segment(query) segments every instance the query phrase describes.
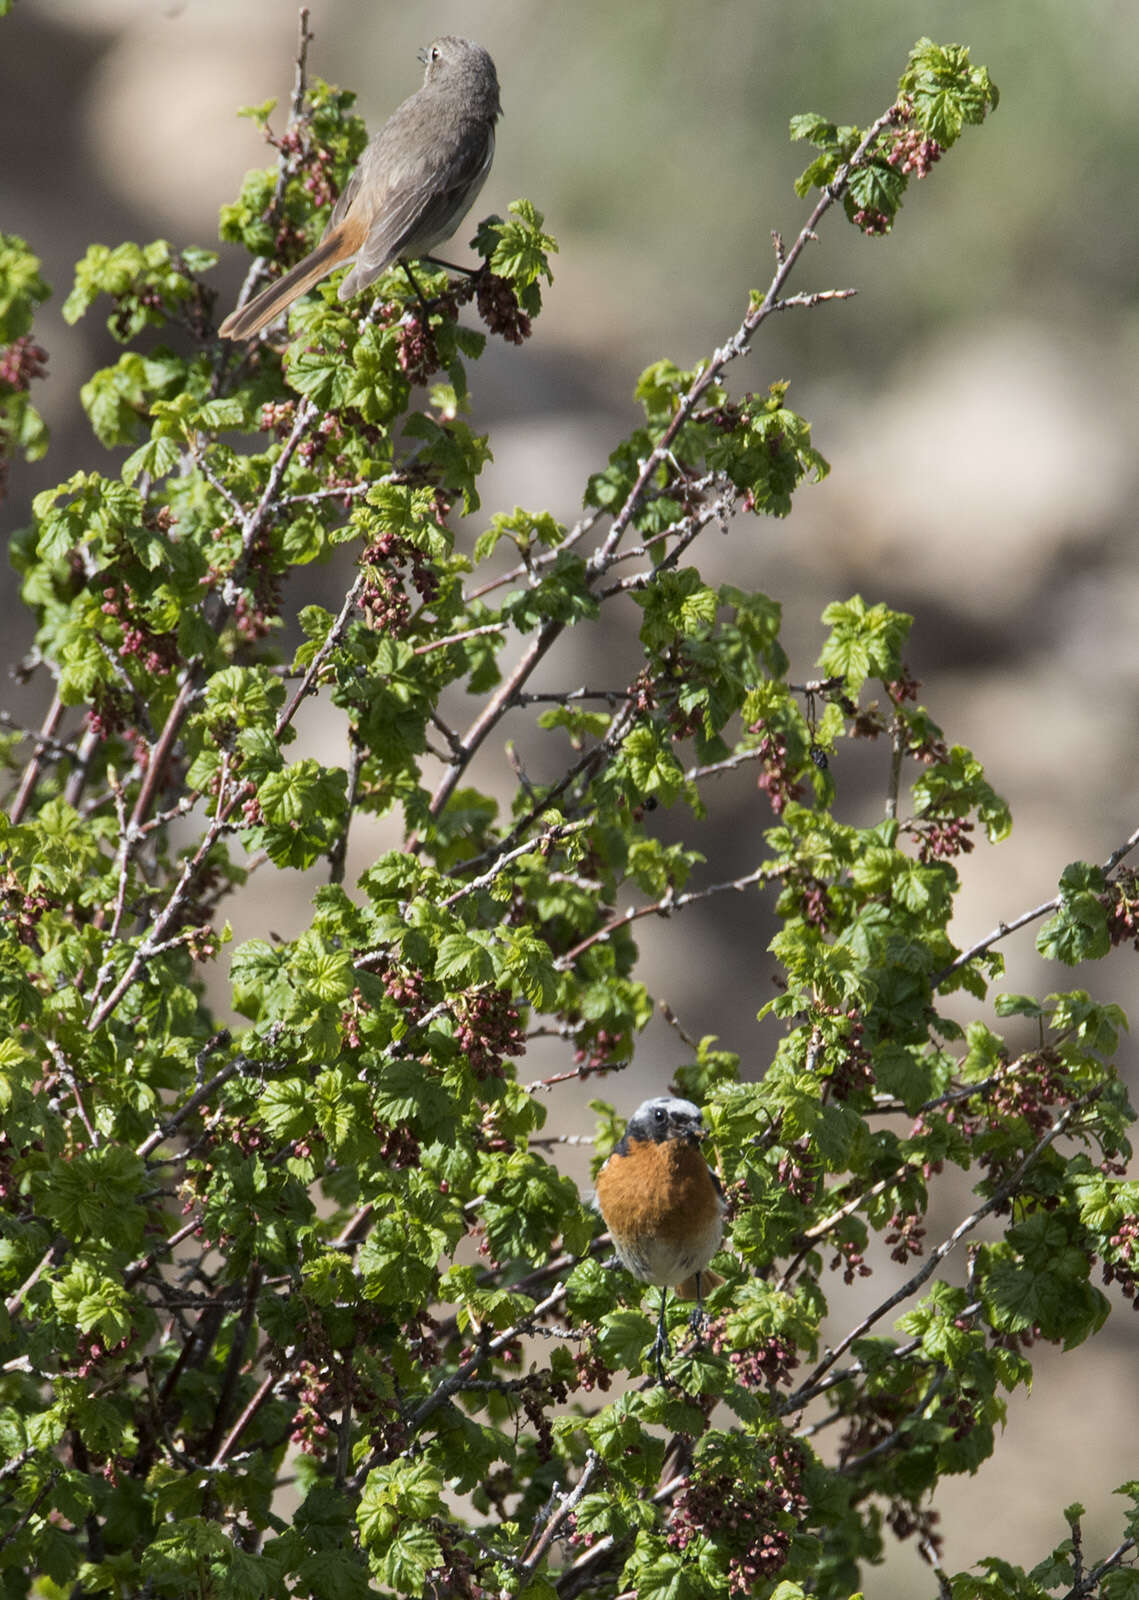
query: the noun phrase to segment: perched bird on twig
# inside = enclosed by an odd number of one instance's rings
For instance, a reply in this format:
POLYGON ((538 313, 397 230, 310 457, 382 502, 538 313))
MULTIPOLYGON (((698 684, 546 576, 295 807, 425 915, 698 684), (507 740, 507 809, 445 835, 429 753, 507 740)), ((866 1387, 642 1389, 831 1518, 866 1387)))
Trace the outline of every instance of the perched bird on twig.
POLYGON ((694 1327, 702 1316, 702 1294, 723 1280, 706 1270, 722 1240, 724 1204, 722 1186, 698 1147, 706 1132, 699 1107, 687 1100, 663 1095, 643 1102, 629 1120, 622 1137, 596 1177, 596 1203, 609 1230, 620 1261, 637 1280, 662 1288, 657 1334, 653 1349, 658 1379, 666 1383, 661 1360, 670 1353, 665 1318, 668 1287, 681 1298, 697 1300, 694 1327))
POLYGON ((343 302, 374 281, 394 261, 421 258, 453 234, 476 198, 489 171, 494 153, 496 119, 501 113, 497 74, 492 58, 478 43, 447 34, 419 53, 426 69, 422 88, 405 100, 368 144, 336 204, 323 240, 312 252, 249 303, 234 310, 219 327, 221 337, 247 340, 283 313, 294 300, 344 262, 356 262, 337 290, 343 302))

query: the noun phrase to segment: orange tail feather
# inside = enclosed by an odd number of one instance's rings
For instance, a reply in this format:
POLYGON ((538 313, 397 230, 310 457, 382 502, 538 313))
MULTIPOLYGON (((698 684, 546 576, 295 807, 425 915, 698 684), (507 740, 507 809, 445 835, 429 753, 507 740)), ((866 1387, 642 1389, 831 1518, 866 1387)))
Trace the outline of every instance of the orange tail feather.
POLYGON ((247 304, 234 310, 221 324, 219 333, 222 337, 235 340, 249 339, 280 315, 291 303, 345 260, 355 254, 363 241, 360 226, 346 220, 329 233, 311 253, 247 304))

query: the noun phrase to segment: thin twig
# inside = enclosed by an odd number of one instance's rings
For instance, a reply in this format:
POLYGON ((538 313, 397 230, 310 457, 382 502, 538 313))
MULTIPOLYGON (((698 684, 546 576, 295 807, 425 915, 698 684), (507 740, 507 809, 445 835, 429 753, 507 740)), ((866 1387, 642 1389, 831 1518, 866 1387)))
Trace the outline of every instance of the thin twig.
POLYGON ((203 1447, 206 1454, 221 1451, 223 1434, 224 1423, 246 1358, 245 1353, 261 1287, 263 1274, 261 1268, 255 1265, 249 1273, 242 1310, 233 1329, 230 1347, 217 1398, 214 1425, 203 1447))
POLYGON ((1086 1104, 1089 1097, 1085 1097, 1066 1107, 1022 1160, 1013 1173, 988 1200, 962 1220, 949 1236, 937 1246, 915 1274, 864 1318, 859 1324, 828 1350, 807 1381, 788 1401, 786 1409, 798 1409, 805 1399, 816 1392, 816 1385, 847 1349, 896 1306, 912 1296, 922 1286, 962 1239, 1013 1194, 1029 1168, 1086 1104))
POLYGON ((21 1534, 52 1489, 63 1469, 57 1465, 51 1472, 29 1504, 22 1516, 0 1538, 0 1550, 21 1534))
POLYGON ((365 756, 363 747, 357 738, 350 736, 344 823, 329 849, 329 883, 342 884, 346 865, 349 835, 352 818, 358 797, 360 776, 365 756))
POLYGON ((164 776, 169 757, 191 703, 196 683, 196 674, 188 669, 183 675, 164 727, 148 758, 145 773, 128 826, 128 834, 145 820, 156 792, 164 776))
MULTIPOLYGON (((1001 921, 993 931, 972 945, 931 978, 931 987, 936 989, 951 975, 1014 931, 1059 909, 1062 903, 1062 897, 1056 896, 1008 922, 1001 921)), ((1139 827, 1137 827, 1122 844, 1112 851, 1100 869, 1107 874, 1139 844, 1139 827)))
POLYGON ((189 887, 226 825, 233 812, 248 794, 251 785, 240 781, 224 805, 219 792, 219 807, 193 855, 185 862, 177 884, 154 923, 150 932, 135 949, 120 980, 104 1001, 94 1006, 88 1018, 88 1030, 94 1032, 109 1017, 148 961, 170 945, 164 943, 167 931, 181 914, 189 887))
POLYGON ((897 819, 898 808, 903 761, 907 742, 907 731, 903 718, 896 713, 894 719, 891 756, 891 765, 889 783, 885 805, 885 814, 888 819, 897 819))
MULTIPOLYGON (((248 1063, 248 1057, 241 1055, 232 1060, 207 1083, 197 1090, 183 1106, 160 1127, 156 1129, 136 1147, 136 1155, 144 1159, 158 1146, 170 1138, 180 1125, 248 1063)), ((229 1042, 229 1033, 223 1030, 206 1047, 209 1052, 222 1048, 229 1042)))
MULTIPOLYGON (((299 14, 298 45, 295 60, 294 82, 290 108, 290 126, 301 121, 307 85, 307 58, 308 46, 314 36, 308 29, 309 7, 301 7, 299 14)), ((274 220, 279 213, 288 179, 294 168, 293 158, 278 142, 279 155, 277 177, 273 195, 266 213, 268 219, 274 220)), ((268 258, 256 257, 247 272, 238 297, 238 308, 244 306, 266 274, 269 264, 268 258)))
POLYGON ((442 908, 449 908, 461 899, 490 885, 511 862, 524 856, 550 849, 556 844, 581 832, 589 825, 585 822, 560 823, 546 829, 544 833, 518 846, 511 851, 497 858, 493 866, 478 877, 463 883, 461 887, 440 903, 442 908))
POLYGON ((294 718, 304 698, 308 695, 331 652, 339 642, 357 605, 366 580, 365 574, 360 572, 347 593, 331 629, 311 662, 292 698, 279 717, 274 732, 274 737, 278 740, 294 718))
POLYGON ((45 1043, 55 1063, 58 1073, 69 1088, 92 1148, 99 1148, 102 1141, 97 1131, 89 1118, 75 1073, 66 1059, 58 1044, 48 1037, 45 1043))
POLYGON ((1111 1555, 1089 1572, 1082 1581, 1068 1590, 1059 1600, 1078 1600, 1095 1589, 1106 1574, 1122 1565, 1125 1557, 1137 1549, 1137 1541, 1133 1537, 1124 1540, 1111 1555))
POLYGON ((413 648, 413 655, 420 656, 476 637, 493 634, 501 634, 506 631, 507 623, 498 622, 475 626, 449 636, 430 640, 413 648))
POLYGON ((360 482, 305 493, 291 494, 280 497, 277 503, 279 508, 288 508, 293 506, 345 499, 350 500, 360 495, 366 495, 378 484, 383 484, 395 481, 390 474, 360 482))
MULTIPOLYGON (((793 1412, 801 1412, 808 1402, 844 1383, 866 1375, 866 1366, 860 1361, 855 1361, 850 1366, 837 1371, 833 1371, 805 1392, 801 1389, 780 1402, 776 1408, 776 1415, 780 1417, 793 1412)), ((922 1348, 922 1341, 919 1336, 893 1349, 889 1354, 894 1362, 905 1360, 922 1348)), ((803 1430, 806 1437, 809 1430, 803 1430)))
POLYGON ((931 1384, 928 1392, 919 1405, 903 1418, 891 1432, 857 1457, 841 1462, 837 1469, 842 1476, 853 1476, 871 1462, 890 1452, 900 1444, 914 1423, 924 1417, 932 1406, 946 1379, 946 1369, 942 1367, 931 1384))
POLYGON ((231 1429, 219 1447, 210 1465, 212 1469, 220 1468, 229 1456, 234 1446, 256 1414, 270 1397, 276 1384, 281 1380, 272 1374, 265 1378, 234 1423, 231 1429))
POLYGON ((270 471, 261 497, 243 520, 241 536, 242 554, 223 588, 223 597, 228 605, 232 603, 237 586, 242 582, 251 557, 254 543, 261 530, 268 512, 275 503, 280 485, 305 432, 317 416, 317 407, 311 399, 306 398, 298 408, 293 425, 270 471))
POLYGON ((458 784, 466 766, 484 740, 510 708, 514 695, 527 681, 534 670, 561 634, 564 624, 548 620, 541 628, 528 649, 513 671, 484 708, 462 740, 454 763, 442 779, 429 804, 430 815, 439 816, 458 784))
MULTIPOLYGON (((532 1571, 555 1538, 560 1527, 576 1508, 587 1491, 590 1482, 600 1462, 598 1454, 590 1448, 587 1452, 578 1483, 571 1492, 557 1496, 559 1502, 557 1510, 549 1520, 523 1559, 522 1565, 525 1570, 532 1571)), ((531 1537, 538 1535, 540 1520, 531 1537)))
POLYGON ((66 1240, 61 1236, 57 1236, 28 1276, 5 1302, 5 1308, 9 1316, 15 1315, 25 1298, 54 1259, 66 1249, 66 1240))
POLYGON ((129 1288, 154 1266, 158 1259, 175 1248, 201 1226, 200 1216, 195 1217, 151 1249, 146 1256, 141 1258, 129 1266, 124 1273, 123 1284, 125 1288, 129 1288))
POLYGON ((732 892, 741 893, 748 889, 762 884, 779 874, 777 869, 760 868, 737 879, 719 883, 678 895, 668 892, 658 901, 646 906, 630 908, 588 936, 556 960, 555 965, 560 971, 569 968, 580 955, 595 944, 608 939, 634 921, 650 916, 665 917, 696 903, 721 894, 732 892))
POLYGON ((508 584, 532 577, 534 573, 556 561, 561 553, 571 548, 590 532, 603 513, 599 508, 593 508, 584 515, 561 543, 553 548, 529 555, 527 559, 500 576, 488 581, 464 595, 464 603, 466 604, 508 584))
MULTIPOLYGON (((746 352, 754 334, 765 319, 779 308, 782 289, 823 215, 845 192, 849 179, 893 117, 892 108, 873 124, 849 161, 841 167, 816 204, 805 226, 780 264, 762 301, 752 304, 735 334, 713 355, 682 399, 658 443, 641 464, 638 476, 604 539, 587 562, 587 585, 592 589, 615 561, 622 536, 650 489, 658 468, 674 459, 671 445, 692 416, 700 400, 728 363, 746 352)), ((566 626, 565 622, 546 621, 512 674, 483 709, 463 739, 461 755, 443 777, 430 802, 430 814, 438 817, 457 786, 467 765, 566 626)), ((722 514, 714 509, 693 515, 694 529, 682 537, 661 565, 671 566, 707 520, 722 514)), ((653 570, 609 589, 610 594, 642 587, 653 579, 653 570)), ((825 291, 816 299, 845 298, 848 290, 825 291)), ((815 303, 816 296, 796 297, 796 303, 815 303)), ((536 563, 523 563, 523 572, 529 577, 536 563)), ((418 838, 409 847, 419 848, 418 838)))
POLYGON ((845 193, 851 175, 861 164, 883 130, 894 118, 893 106, 873 123, 849 161, 843 164, 822 194, 790 249, 778 259, 776 271, 762 300, 752 304, 734 335, 712 357, 684 395, 658 443, 641 464, 638 477, 612 523, 608 535, 589 563, 592 574, 605 571, 657 470, 664 463, 675 440, 708 389, 717 381, 725 366, 748 351, 753 336, 765 319, 778 309, 782 289, 809 242, 816 240, 816 229, 823 216, 845 193))
POLYGON ((124 911, 128 884, 131 849, 131 835, 127 823, 123 789, 116 776, 108 772, 108 779, 112 792, 119 829, 118 883, 109 937, 112 942, 118 938, 124 911))
POLYGON ((14 826, 20 823, 34 791, 45 755, 62 718, 64 706, 58 689, 45 716, 35 748, 24 772, 20 787, 9 813, 10 822, 14 826))
POLYGON ((536 1321, 564 1298, 566 1284, 560 1283, 540 1302, 515 1324, 489 1341, 458 1367, 453 1374, 441 1382, 415 1409, 408 1420, 409 1429, 413 1435, 440 1405, 462 1390, 468 1378, 489 1359, 528 1332, 536 1321))
POLYGON ((684 775, 686 782, 697 782, 705 778, 718 775, 735 770, 753 761, 764 759, 764 752, 758 748, 737 751, 730 757, 715 763, 694 766, 687 769, 684 775))
POLYGON ((43 752, 52 754, 59 759, 69 759, 75 755, 73 744, 49 736, 44 730, 46 723, 39 730, 29 727, 4 709, 0 708, 0 727, 20 735, 21 739, 34 741, 43 747, 43 752))

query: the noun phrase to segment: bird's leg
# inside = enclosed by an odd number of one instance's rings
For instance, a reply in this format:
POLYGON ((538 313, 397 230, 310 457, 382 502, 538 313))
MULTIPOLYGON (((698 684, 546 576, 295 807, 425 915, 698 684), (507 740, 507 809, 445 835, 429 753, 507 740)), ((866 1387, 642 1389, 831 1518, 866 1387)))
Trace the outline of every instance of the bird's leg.
POLYGON ((667 1300, 667 1289, 662 1287, 657 1333, 651 1352, 654 1358, 658 1382, 664 1387, 670 1386, 671 1381, 665 1374, 662 1363, 663 1359, 671 1354, 668 1337, 665 1316, 667 1300))
POLYGON ((705 1322, 705 1316, 702 1299, 702 1273, 696 1272, 697 1303, 689 1318, 689 1326, 698 1343, 702 1341, 702 1335, 705 1322))
POLYGON ((427 298, 416 279, 407 260, 401 258, 399 264, 403 269, 420 304, 421 309, 425 314, 430 311, 435 302, 427 298))

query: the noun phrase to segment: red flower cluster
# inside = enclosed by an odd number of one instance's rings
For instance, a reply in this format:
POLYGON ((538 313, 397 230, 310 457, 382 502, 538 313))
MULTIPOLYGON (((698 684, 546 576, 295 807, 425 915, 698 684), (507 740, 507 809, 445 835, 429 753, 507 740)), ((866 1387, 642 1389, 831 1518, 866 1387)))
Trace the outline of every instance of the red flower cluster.
POLYGON ((789 1515, 800 1521, 809 1508, 801 1483, 804 1462, 799 1445, 790 1436, 782 1435, 765 1442, 766 1456, 761 1468, 763 1475, 757 1484, 745 1484, 729 1473, 717 1473, 702 1479, 698 1468, 678 1497, 669 1523, 668 1542, 673 1549, 683 1550, 700 1534, 723 1542, 731 1552, 728 1563, 729 1594, 747 1595, 760 1581, 770 1579, 787 1561, 793 1530, 784 1520, 789 1515))

